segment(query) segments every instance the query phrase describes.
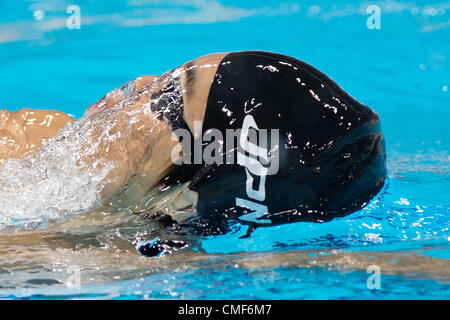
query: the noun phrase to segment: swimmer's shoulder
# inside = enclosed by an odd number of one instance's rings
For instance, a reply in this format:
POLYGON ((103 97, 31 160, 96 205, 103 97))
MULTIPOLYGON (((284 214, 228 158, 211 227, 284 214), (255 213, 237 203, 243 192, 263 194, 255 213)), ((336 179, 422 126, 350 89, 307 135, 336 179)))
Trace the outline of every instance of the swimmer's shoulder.
POLYGON ((9 111, 3 108, 0 113, 0 135, 4 137, 10 137, 13 144, 8 147, 4 146, 4 154, 8 153, 8 157, 20 158, 27 155, 40 147, 44 138, 49 138, 55 136, 64 125, 69 122, 75 121, 75 119, 63 112, 55 110, 45 110, 25 108, 15 111, 9 111))

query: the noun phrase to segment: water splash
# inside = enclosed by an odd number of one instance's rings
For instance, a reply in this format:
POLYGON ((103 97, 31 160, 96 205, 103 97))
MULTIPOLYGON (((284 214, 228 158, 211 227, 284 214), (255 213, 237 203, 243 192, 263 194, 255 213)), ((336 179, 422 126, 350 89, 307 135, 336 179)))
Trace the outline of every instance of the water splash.
POLYGON ((86 120, 81 120, 74 123, 67 124, 56 137, 49 139, 42 148, 33 156, 22 160, 10 159, 0 169, 0 228, 11 226, 35 227, 52 220, 58 220, 69 214, 76 214, 85 212, 100 205, 100 194, 101 186, 110 167, 106 166, 101 170, 81 170, 79 165, 80 155, 78 151, 89 133, 81 134, 86 126, 86 120))
POLYGON ((165 86, 180 86, 173 78, 179 76, 181 69, 179 68, 165 74, 149 85, 135 92, 129 89, 135 87, 132 81, 108 94, 96 107, 100 112, 93 115, 88 112, 79 120, 66 124, 55 137, 48 139, 37 153, 23 160, 9 159, 0 169, 0 229, 11 227, 42 227, 50 222, 59 221, 70 215, 86 213, 100 207, 106 187, 116 190, 141 168, 151 153, 151 148, 154 143, 169 126, 167 118, 160 116, 173 109, 173 103, 180 103, 180 87, 170 90, 164 90, 165 86), (114 105, 108 107, 106 100, 114 96, 114 105), (157 95, 153 94, 156 89, 161 89, 157 95))

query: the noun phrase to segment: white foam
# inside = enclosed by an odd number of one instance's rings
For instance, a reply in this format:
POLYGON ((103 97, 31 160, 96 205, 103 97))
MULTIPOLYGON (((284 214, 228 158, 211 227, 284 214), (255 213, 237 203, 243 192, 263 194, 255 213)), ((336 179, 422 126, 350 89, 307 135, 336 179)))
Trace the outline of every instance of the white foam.
MULTIPOLYGON (((178 68, 161 76, 146 88, 137 92, 131 92, 129 86, 135 87, 133 80, 111 93, 118 94, 124 98, 113 106, 105 107, 105 99, 100 102, 99 107, 102 111, 95 116, 85 115, 79 120, 66 124, 55 137, 48 139, 42 148, 32 156, 22 160, 10 159, 0 168, 0 229, 10 227, 35 227, 46 226, 50 220, 59 221, 70 215, 86 213, 102 206, 102 189, 110 182, 108 174, 114 168, 114 163, 108 159, 108 152, 114 141, 115 148, 121 148, 121 144, 135 138, 136 134, 131 127, 139 118, 144 119, 148 132, 139 134, 150 147, 162 126, 155 126, 152 120, 170 110, 182 107, 174 104, 180 104, 181 90, 178 82, 176 90, 165 92, 145 103, 136 103, 142 95, 149 97, 153 86, 163 86, 166 82, 172 83, 174 77, 179 77, 184 69, 178 68), (161 104, 161 111, 151 112, 151 104, 161 104)), ((148 155, 134 154, 134 159, 123 160, 133 162, 148 155)), ((146 145, 138 147, 143 152, 150 152, 146 145)), ((122 167, 120 160, 117 165, 122 167)), ((170 121, 163 116, 163 120, 170 121)))
POLYGON ((82 213, 92 209, 100 205, 100 197, 99 192, 106 181, 105 177, 110 167, 106 167, 101 170, 81 170, 77 163, 80 158, 78 151, 83 133, 83 127, 87 125, 85 120, 79 120, 64 127, 56 137, 48 140, 44 147, 33 156, 22 160, 10 159, 0 169, 0 228, 11 226, 21 226, 25 227, 42 225, 53 219, 59 220, 68 215, 82 213))

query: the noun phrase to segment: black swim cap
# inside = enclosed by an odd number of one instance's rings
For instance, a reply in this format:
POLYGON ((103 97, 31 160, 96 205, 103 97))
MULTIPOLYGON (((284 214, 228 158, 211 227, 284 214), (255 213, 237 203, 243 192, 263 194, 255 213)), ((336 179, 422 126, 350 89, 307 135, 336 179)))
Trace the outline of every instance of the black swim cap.
POLYGON ((228 154, 228 159, 234 159, 234 164, 204 164, 195 168, 189 188, 199 193, 197 209, 201 216, 222 214, 232 218, 236 213, 240 220, 264 224, 299 220, 312 221, 324 221, 353 212, 363 207, 382 188, 386 175, 385 146, 378 115, 368 107, 356 101, 328 77, 308 64, 287 56, 264 52, 239 52, 229 54, 221 61, 209 92, 205 117, 202 126, 202 134, 207 133, 211 129, 219 129, 223 134, 223 146, 227 145, 226 129, 240 130, 241 135, 235 135, 232 142, 237 146, 233 155, 228 154), (246 140, 252 133, 260 133, 266 128, 266 135, 260 135, 257 144, 242 146, 242 136, 246 140))

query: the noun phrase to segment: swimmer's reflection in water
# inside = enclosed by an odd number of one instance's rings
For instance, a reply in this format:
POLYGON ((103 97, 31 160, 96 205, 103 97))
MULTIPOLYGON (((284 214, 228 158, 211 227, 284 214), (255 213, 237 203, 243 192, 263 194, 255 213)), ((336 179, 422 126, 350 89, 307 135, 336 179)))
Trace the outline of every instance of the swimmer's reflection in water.
MULTIPOLYGON (((340 87, 320 71, 294 58, 267 52, 243 52, 212 54, 198 58, 160 76, 142 76, 109 93, 98 102, 90 106, 80 121, 85 121, 91 133, 90 138, 78 149, 80 170, 101 169, 112 163, 100 192, 102 203, 126 205, 138 201, 155 188, 175 194, 168 206, 187 213, 182 220, 170 215, 170 210, 149 208, 144 215, 150 219, 157 219, 175 233, 222 234, 228 231, 230 219, 249 225, 249 233, 257 227, 296 221, 322 222, 351 213, 364 207, 380 190, 386 177, 385 148, 378 115, 343 91, 340 87), (191 145, 211 129, 220 129, 225 140, 227 128, 237 130, 233 143, 237 146, 232 163, 174 163, 172 153, 177 147, 189 157, 195 157, 193 150, 183 150, 179 147, 184 138, 177 134, 182 130, 191 134, 191 145), (243 126, 256 132, 260 129, 277 130, 278 140, 275 148, 262 148, 266 156, 247 148, 238 151, 242 138, 243 126), (262 160, 275 149, 277 153, 277 171, 268 174, 261 170, 262 160), (102 126, 109 126, 108 139, 104 138, 102 126), (97 146, 93 152, 84 152, 95 141, 97 146), (246 157, 247 162, 238 161, 239 152, 246 157), (201 123, 201 132, 196 132, 196 123, 201 123)), ((10 158, 30 157, 39 147, 41 139, 55 135, 64 123, 74 120, 62 113, 26 109, 22 114, 3 112, 0 124, 0 133, 3 139, 0 145, 0 162, 10 158), (32 111, 39 118, 53 116, 55 120, 32 131, 27 124, 32 111), (33 148, 27 147, 28 141, 33 141, 33 148)), ((170 240, 149 245, 140 252, 150 255, 166 246, 184 247, 170 240)), ((251 146, 259 150, 261 139, 251 146)), ((219 141, 219 145, 226 145, 227 141, 219 141)))

